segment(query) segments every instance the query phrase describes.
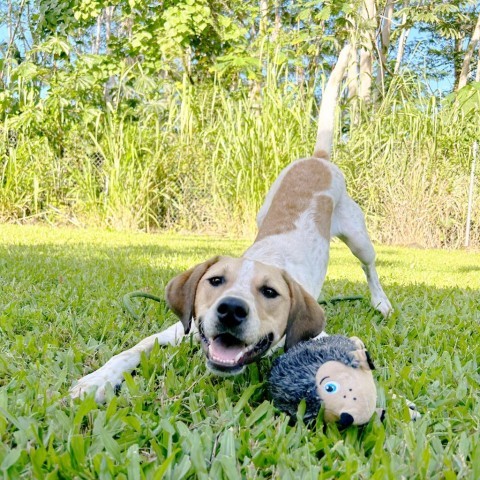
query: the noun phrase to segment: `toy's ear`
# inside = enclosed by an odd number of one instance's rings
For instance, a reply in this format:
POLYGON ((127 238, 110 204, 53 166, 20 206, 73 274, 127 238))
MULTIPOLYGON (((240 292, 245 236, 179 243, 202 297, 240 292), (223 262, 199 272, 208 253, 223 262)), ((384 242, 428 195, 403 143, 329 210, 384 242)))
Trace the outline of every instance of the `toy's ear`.
POLYGON ((374 364, 362 340, 355 336, 350 337, 350 339, 356 346, 356 351, 352 352, 352 356, 359 364, 360 368, 367 370, 374 370, 375 368, 374 364))
POLYGON ((352 336, 349 338, 355 345, 357 350, 360 350, 365 349, 365 346, 362 340, 356 336, 352 336))
POLYGON ((166 301, 171 309, 180 319, 183 325, 186 334, 190 331, 191 321, 195 315, 194 306, 197 287, 200 280, 207 270, 219 260, 218 256, 208 260, 204 263, 200 264, 173 278, 168 284, 166 288, 166 301))
POLYGON ((285 351, 298 343, 312 338, 316 336, 324 330, 325 322, 325 316, 323 310, 314 298, 310 295, 295 281, 285 272, 284 277, 289 287, 291 303, 285 335, 285 351))
POLYGON ((355 359, 358 363, 360 368, 364 370, 374 370, 375 368, 374 364, 370 356, 368 351, 364 348, 360 349, 358 349, 350 353, 353 359, 355 359))

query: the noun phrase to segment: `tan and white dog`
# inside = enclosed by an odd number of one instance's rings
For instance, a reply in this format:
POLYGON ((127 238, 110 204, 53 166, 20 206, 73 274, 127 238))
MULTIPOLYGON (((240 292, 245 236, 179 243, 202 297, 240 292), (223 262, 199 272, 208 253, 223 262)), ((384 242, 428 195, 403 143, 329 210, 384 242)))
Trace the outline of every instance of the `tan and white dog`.
POLYGON ((317 302, 326 275, 331 237, 338 237, 344 241, 362 264, 371 294, 371 304, 386 317, 393 309, 380 284, 375 266, 375 252, 366 229, 363 215, 359 207, 347 194, 343 175, 339 169, 329 161, 333 135, 335 109, 339 90, 349 55, 349 47, 344 47, 324 91, 319 117, 319 125, 314 153, 311 157, 297 160, 284 169, 271 188, 257 218, 258 234, 254 242, 241 258, 215 257, 185 272, 171 280, 166 289, 167 302, 180 321, 172 326, 143 340, 134 347, 115 356, 99 369, 82 378, 71 390, 71 396, 76 397, 94 390, 97 402, 104 401, 107 384, 114 386, 123 382, 123 374, 137 368, 142 352, 148 353, 157 341, 160 345, 178 344, 189 331, 201 342, 209 370, 219 374, 238 374, 249 364, 283 344, 287 348, 322 333, 325 325, 323 310, 317 302))

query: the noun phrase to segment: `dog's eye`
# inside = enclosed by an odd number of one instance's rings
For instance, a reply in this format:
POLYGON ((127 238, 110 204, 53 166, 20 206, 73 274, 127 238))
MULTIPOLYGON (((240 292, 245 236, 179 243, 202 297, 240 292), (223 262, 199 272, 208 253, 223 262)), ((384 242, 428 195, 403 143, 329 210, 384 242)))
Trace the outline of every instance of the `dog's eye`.
POLYGON ((208 279, 208 281, 212 287, 217 287, 225 283, 225 277, 221 276, 215 276, 208 279))
POLYGON ((275 298, 280 295, 279 294, 277 291, 272 288, 264 286, 260 288, 260 291, 265 298, 271 299, 275 298))
POLYGON ((330 381, 324 385, 324 391, 329 394, 333 394, 337 392, 340 388, 339 384, 336 382, 330 381))

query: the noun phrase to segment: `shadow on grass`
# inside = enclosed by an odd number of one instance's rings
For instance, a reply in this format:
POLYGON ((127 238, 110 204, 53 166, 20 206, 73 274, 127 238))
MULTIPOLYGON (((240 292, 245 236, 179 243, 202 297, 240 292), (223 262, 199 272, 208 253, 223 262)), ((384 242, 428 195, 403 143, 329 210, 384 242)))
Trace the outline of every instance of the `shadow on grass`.
POLYGON ((467 266, 462 266, 457 269, 458 272, 462 273, 477 272, 477 271, 480 272, 480 267, 475 266, 465 267, 467 266))

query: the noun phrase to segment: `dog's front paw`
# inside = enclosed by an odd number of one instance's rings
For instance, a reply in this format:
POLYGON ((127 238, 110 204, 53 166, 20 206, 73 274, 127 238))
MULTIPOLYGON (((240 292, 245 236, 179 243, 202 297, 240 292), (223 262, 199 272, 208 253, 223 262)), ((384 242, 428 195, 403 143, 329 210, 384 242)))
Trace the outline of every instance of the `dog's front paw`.
POLYGON ((69 394, 71 398, 82 398, 90 393, 95 392, 95 401, 100 404, 105 402, 106 398, 106 392, 109 385, 114 388, 122 383, 123 379, 123 375, 116 375, 114 372, 106 370, 103 367, 98 370, 91 373, 83 377, 70 389, 69 394))
POLYGON ((391 314, 392 314, 394 310, 390 302, 386 296, 380 296, 378 297, 372 298, 371 305, 378 311, 386 318, 391 314))
POLYGON ((417 419, 421 418, 421 415, 419 411, 417 410, 416 405, 408 400, 406 400, 407 405, 409 410, 409 413, 411 421, 415 422, 417 419))

